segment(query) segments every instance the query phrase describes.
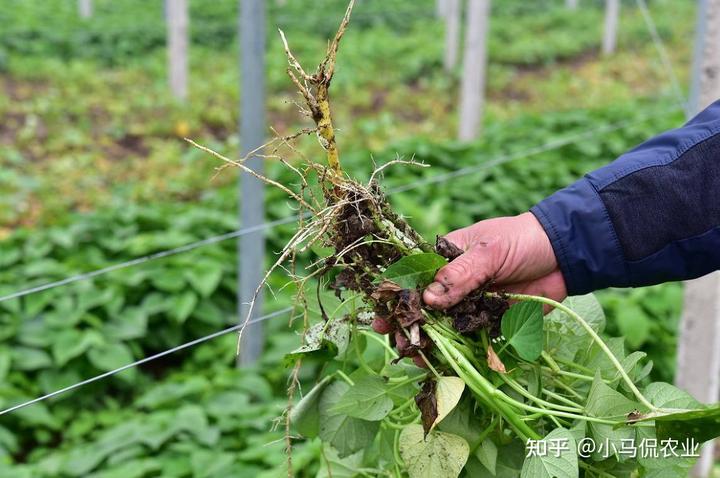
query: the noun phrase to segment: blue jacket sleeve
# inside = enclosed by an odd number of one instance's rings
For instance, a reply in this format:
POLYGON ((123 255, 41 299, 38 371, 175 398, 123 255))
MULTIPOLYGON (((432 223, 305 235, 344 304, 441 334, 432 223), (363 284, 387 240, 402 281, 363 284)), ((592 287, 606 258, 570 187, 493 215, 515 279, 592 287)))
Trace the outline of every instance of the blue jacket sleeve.
POLYGON ((576 295, 608 287, 641 286, 699 277, 720 268, 720 101, 717 101, 680 128, 666 132, 645 142, 608 165, 587 175, 572 185, 549 196, 531 209, 549 236, 570 295, 576 295))

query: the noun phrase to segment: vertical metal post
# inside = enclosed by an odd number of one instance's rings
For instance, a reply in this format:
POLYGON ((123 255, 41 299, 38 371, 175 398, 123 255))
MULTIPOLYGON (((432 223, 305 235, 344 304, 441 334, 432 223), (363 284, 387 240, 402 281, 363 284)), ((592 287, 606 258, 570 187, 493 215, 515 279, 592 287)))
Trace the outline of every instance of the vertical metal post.
POLYGON ((439 18, 444 18, 444 17, 446 13, 447 4, 447 0, 436 0, 436 16, 439 18))
POLYGON ((458 138, 463 141, 473 140, 480 134, 481 124, 484 111, 485 83, 487 56, 487 32, 489 24, 490 8, 490 0, 468 0, 468 4, 461 90, 458 138))
POLYGON ((602 48, 602 53, 605 55, 613 54, 616 48, 620 6, 620 0, 606 0, 605 10, 604 29, 602 48))
POLYGON ((179 100, 183 101, 187 98, 188 66, 187 62, 188 48, 188 26, 189 22, 187 0, 166 0, 167 30, 168 74, 169 86, 174 97, 179 100))
MULTIPOLYGON (((680 327, 677 358, 676 384, 702 402, 715 403, 720 397, 720 272, 716 272, 685 283, 684 306, 680 327)), ((720 97, 720 0, 699 0, 698 7, 696 38, 691 84, 690 115, 695 114, 720 97)), ((712 472, 714 457, 714 441, 710 441, 703 446, 700 458, 691 475, 697 477, 709 477, 712 472)))
POLYGON ((444 63, 444 67, 447 72, 452 71, 457 64, 460 38, 461 0, 444 0, 443 13, 445 21, 445 40, 444 63))
POLYGON ((86 19, 92 17, 92 0, 78 0, 78 8, 80 17, 86 19))
MULTIPOLYGON (((264 144, 266 127, 265 122, 265 0, 240 0, 241 82, 241 116, 240 133, 243 156, 264 144)), ((263 230, 240 237, 238 245, 239 276, 238 309, 240 320, 245 320, 256 289, 263 276, 265 249, 265 240, 263 230)), ((264 192, 263 183, 250 174, 242 173, 240 177, 240 187, 239 208, 241 216, 240 221, 242 227, 250 227, 264 223, 264 192)), ((238 364, 242 365, 254 363, 262 352, 264 342, 262 323, 258 322, 247 326, 243 333, 238 364)), ((245 164, 259 173, 263 172, 262 158, 253 155, 245 164)), ((256 298, 251 319, 262 312, 262 293, 256 298)))

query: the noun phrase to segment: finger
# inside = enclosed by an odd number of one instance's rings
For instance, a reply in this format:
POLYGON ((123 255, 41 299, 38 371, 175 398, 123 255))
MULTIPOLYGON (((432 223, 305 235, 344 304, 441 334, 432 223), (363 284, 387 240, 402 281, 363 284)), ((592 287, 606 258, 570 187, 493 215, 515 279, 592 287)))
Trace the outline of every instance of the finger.
POLYGON ((484 284, 495 273, 490 266, 489 259, 493 251, 488 251, 486 247, 476 247, 463 254, 439 270, 435 277, 435 281, 426 288, 423 295, 423 300, 430 306, 437 309, 446 309, 456 304, 472 291, 484 284))

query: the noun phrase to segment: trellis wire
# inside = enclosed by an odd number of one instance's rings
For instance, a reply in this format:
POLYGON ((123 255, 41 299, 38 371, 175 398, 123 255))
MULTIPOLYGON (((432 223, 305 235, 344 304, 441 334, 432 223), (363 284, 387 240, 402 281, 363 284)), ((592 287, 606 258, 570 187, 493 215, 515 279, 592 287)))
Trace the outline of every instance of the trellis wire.
MULTIPOLYGON (((0 416, 42 401, 49 399, 97 381, 104 379, 121 372, 163 357, 173 353, 239 330, 245 325, 243 324, 238 324, 227 328, 150 356, 145 357, 141 359, 93 377, 28 401, 21 403, 0 411, 0 416)), ((285 308, 263 316, 248 322, 250 324, 259 322, 283 315, 292 310, 292 307, 285 308)))
POLYGON ((683 92, 664 43, 657 30, 656 25, 645 1, 646 0, 636 0, 636 3, 644 19, 647 28, 649 32, 661 62, 668 76, 674 93, 680 105, 688 116, 690 115, 689 104, 683 92))

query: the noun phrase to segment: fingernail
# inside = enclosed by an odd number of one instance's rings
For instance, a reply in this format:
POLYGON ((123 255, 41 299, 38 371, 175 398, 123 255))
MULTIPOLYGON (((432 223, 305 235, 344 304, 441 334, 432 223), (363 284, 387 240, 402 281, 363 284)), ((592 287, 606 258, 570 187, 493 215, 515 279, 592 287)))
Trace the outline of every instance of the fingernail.
POLYGON ((438 296, 444 295, 446 291, 446 290, 445 286, 440 283, 436 282, 434 282, 429 285, 428 284, 427 290, 432 294, 438 296))

